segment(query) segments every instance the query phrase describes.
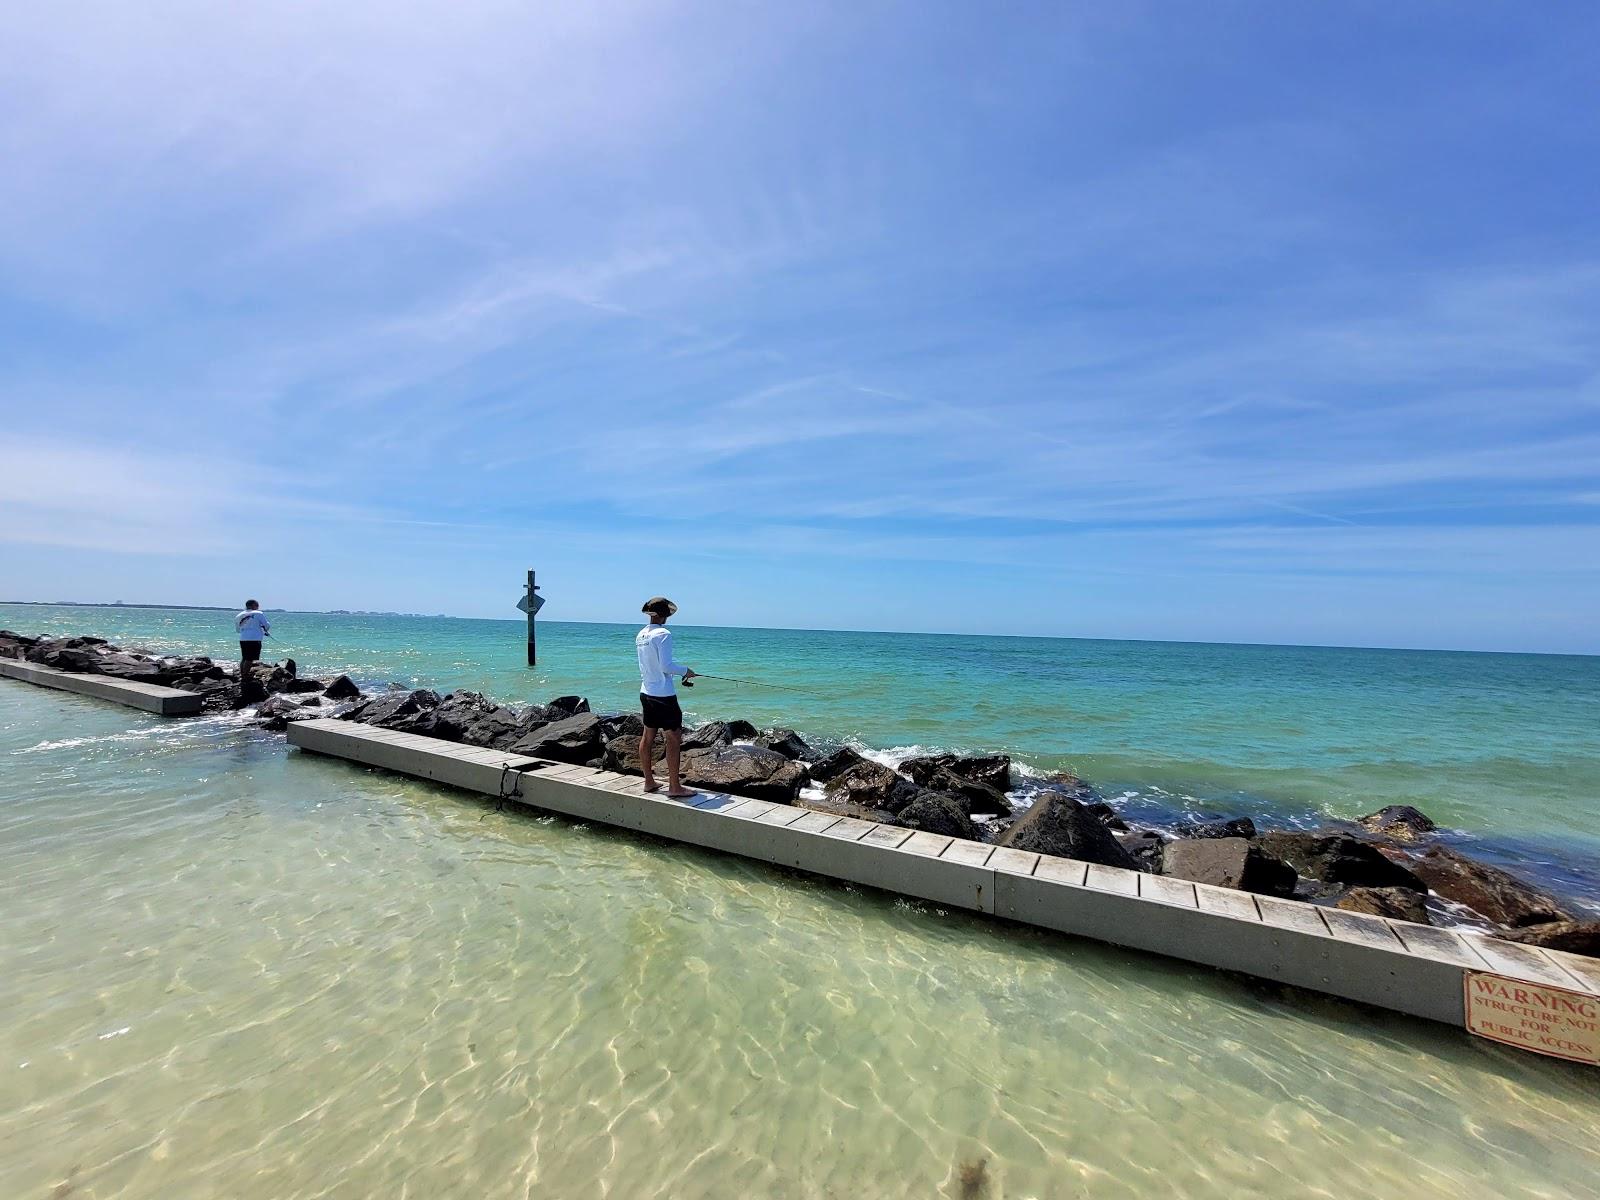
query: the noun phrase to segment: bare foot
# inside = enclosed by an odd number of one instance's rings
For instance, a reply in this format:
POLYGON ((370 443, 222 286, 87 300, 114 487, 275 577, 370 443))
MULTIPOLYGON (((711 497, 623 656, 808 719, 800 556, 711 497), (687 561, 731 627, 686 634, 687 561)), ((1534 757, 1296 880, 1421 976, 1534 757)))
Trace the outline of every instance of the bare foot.
POLYGON ((676 790, 670 790, 666 793, 666 797, 680 799, 692 797, 698 795, 696 791, 680 788, 676 790))
POLYGON ((653 780, 645 779, 643 787, 644 793, 653 793, 660 790, 660 785, 653 780))

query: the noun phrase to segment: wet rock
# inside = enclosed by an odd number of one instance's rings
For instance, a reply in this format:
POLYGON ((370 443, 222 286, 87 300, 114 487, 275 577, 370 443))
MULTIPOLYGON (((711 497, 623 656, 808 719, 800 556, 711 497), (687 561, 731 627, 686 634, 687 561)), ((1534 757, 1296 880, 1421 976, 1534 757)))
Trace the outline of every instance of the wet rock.
POLYGON ((591 711, 588 700, 580 696, 569 695, 557 697, 544 706, 547 719, 552 722, 591 711))
POLYGON ((409 724, 414 725, 420 717, 430 713, 440 704, 440 698, 437 693, 427 689, 408 690, 396 689, 375 695, 342 715, 345 719, 385 728, 400 728, 409 724))
POLYGON ((947 771, 958 778, 971 780, 1003 793, 1010 789, 1011 759, 1005 755, 965 756, 940 754, 910 758, 901 764, 900 771, 921 786, 934 786, 931 781, 938 771, 947 771))
POLYGON ((940 768, 931 772, 925 772, 924 786, 933 791, 953 796, 962 801, 966 813, 970 816, 990 815, 1010 817, 1014 811, 1005 794, 978 780, 959 776, 947 769, 940 768))
POLYGON ((1098 801, 1091 803, 1085 804, 1086 809, 1099 820, 1109 829, 1115 832, 1126 831, 1130 828, 1109 804, 1102 801, 1098 801))
POLYGON ((319 717, 323 715, 320 710, 321 701, 318 696, 299 701, 286 693, 270 697, 256 708, 255 715, 268 729, 281 732, 290 723, 319 717))
POLYGON ((916 784, 883 765, 869 760, 863 760, 827 782, 826 790, 829 795, 851 803, 896 813, 913 799, 919 790, 916 784))
POLYGON ((320 681, 313 678, 297 678, 288 681, 283 689, 286 693, 299 694, 307 694, 315 692, 319 693, 323 692, 323 685, 320 681))
POLYGON ((683 750, 704 749, 730 745, 736 740, 735 735, 729 724, 723 721, 709 721, 685 733, 680 743, 683 750))
POLYGON ((1255 838, 1258 834, 1253 821, 1249 816, 1232 819, 1184 822, 1177 827, 1176 832, 1181 839, 1255 838))
POLYGON ((1424 893, 1428 887, 1412 871, 1386 857, 1371 845, 1345 834, 1321 832, 1271 831, 1257 838, 1257 844, 1267 853, 1288 863, 1303 875, 1325 883, 1369 887, 1403 887, 1424 893))
POLYGON ((593 713, 585 712, 548 723, 519 738, 510 748, 520 754, 577 764, 582 764, 603 754, 602 729, 599 719, 593 713))
POLYGON ((808 777, 805 767, 771 750, 749 746, 724 746, 697 750, 683 754, 680 770, 682 781, 690 787, 751 797, 778 803, 793 804, 808 777))
POLYGON ((1497 934, 1504 940, 1585 956, 1600 957, 1600 920, 1566 920, 1544 923, 1497 934))
POLYGON ((1082 803, 1064 794, 1048 792, 1042 794, 1034 803, 999 839, 998 844, 1020 850, 1071 858, 1127 869, 1138 869, 1138 862, 1082 803))
POLYGON ((348 675, 341 674, 328 685, 324 693, 326 698, 333 701, 340 701, 360 698, 361 691, 348 675))
POLYGON ((1571 915, 1550 895, 1506 871, 1468 858, 1445 846, 1435 845, 1413 863, 1414 871, 1426 886, 1442 897, 1467 906, 1489 920, 1505 926, 1518 927, 1572 920, 1571 915))
POLYGON ((860 764, 871 761, 849 747, 843 747, 825 756, 811 765, 811 773, 813 780, 824 783, 829 782, 860 764))
POLYGON ((925 790, 918 794, 895 815, 894 823, 903 827, 956 838, 978 840, 979 834, 967 813, 964 799, 935 791, 925 790))
POLYGON ((1070 772, 1059 772, 1046 779, 1040 788, 1053 794, 1066 796, 1086 805, 1099 801, 1099 795, 1090 784, 1070 772))
POLYGON ((1117 843, 1132 856, 1140 869, 1152 873, 1160 873, 1164 851, 1169 839, 1151 829, 1114 833, 1117 843))
POLYGON ((754 745, 771 750, 795 761, 809 762, 817 757, 816 753, 794 730, 786 728, 776 728, 765 733, 761 733, 752 740, 754 745))
POLYGON ((1285 898, 1294 894, 1298 873, 1289 864, 1266 853, 1243 837, 1207 837, 1173 841, 1164 848, 1162 871, 1166 875, 1195 882, 1285 898))
POLYGON ((1336 907, 1343 910, 1423 924, 1431 924, 1423 895, 1410 889, 1393 887, 1381 888, 1356 887, 1349 890, 1336 902, 1336 907))
POLYGON ((1391 805, 1359 818, 1356 823, 1371 832, 1402 841, 1414 841, 1436 831, 1438 825, 1417 809, 1408 805, 1391 805))

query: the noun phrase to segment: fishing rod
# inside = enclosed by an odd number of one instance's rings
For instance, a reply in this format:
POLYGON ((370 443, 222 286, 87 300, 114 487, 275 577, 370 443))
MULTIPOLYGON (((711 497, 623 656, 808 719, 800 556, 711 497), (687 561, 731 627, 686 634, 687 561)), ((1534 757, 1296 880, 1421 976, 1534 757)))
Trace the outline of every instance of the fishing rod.
MULTIPOLYGON (((695 671, 694 678, 705 678, 738 684, 792 692, 822 699, 821 694, 814 692, 788 686, 736 678, 718 676, 695 671)), ((692 681, 686 679, 682 681, 684 687, 693 687, 692 681)))

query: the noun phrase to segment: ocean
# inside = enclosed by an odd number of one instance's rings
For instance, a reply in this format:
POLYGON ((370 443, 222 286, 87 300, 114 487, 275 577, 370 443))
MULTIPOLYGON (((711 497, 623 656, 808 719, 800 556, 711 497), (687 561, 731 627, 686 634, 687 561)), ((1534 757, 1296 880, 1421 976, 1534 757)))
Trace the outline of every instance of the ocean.
MULTIPOLYGON (((563 820, 502 814, 461 794, 285 750, 283 740, 232 714, 177 722, 0 680, 0 1146, 0 1195, 181 1196, 1221 1196, 1291 1190, 1364 1197, 1600 1195, 1600 1100, 1591 1071, 1518 1053, 1446 1029, 1075 941, 563 820)), ((738 716, 895 758, 922 748, 1010 752, 1028 776, 1072 770, 1136 821, 1215 813, 1300 825, 1410 802, 1447 826, 1453 839, 1578 897, 1600 897, 1600 658, 703 628, 675 625, 677 657, 702 671, 783 685, 788 691, 704 681, 683 697, 690 720, 738 716)), ((295 657, 304 673, 482 692, 510 704, 581 692, 600 710, 634 707, 633 626, 540 622, 540 667, 527 669, 520 621, 278 613, 267 657, 295 657)), ((95 633, 130 646, 230 655, 229 612, 0 606, 0 626, 31 634, 95 633)))

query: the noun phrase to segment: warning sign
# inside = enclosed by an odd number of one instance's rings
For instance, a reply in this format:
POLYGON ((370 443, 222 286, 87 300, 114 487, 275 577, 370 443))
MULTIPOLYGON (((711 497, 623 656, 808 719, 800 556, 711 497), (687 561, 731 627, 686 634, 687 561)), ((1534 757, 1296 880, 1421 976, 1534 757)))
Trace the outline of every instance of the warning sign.
POLYGON ((1524 1049, 1592 1065, 1600 1065, 1600 996, 1495 975, 1468 971, 1465 976, 1467 1029, 1474 1034, 1524 1049))

